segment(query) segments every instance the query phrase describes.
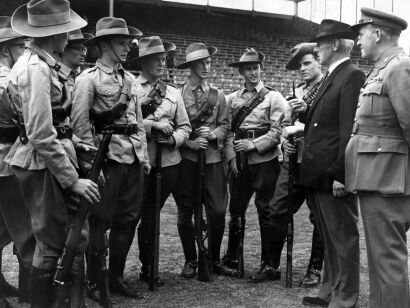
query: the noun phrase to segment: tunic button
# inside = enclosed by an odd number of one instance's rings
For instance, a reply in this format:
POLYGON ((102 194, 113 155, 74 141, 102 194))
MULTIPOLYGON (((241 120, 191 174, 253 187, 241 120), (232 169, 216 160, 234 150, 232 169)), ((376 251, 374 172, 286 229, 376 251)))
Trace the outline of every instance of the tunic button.
POLYGON ((354 134, 352 132, 351 137, 354 137, 354 134))
POLYGON ((112 95, 112 93, 110 92, 108 92, 108 95, 112 95))
POLYGON ((380 153, 382 149, 380 148, 378 148, 378 150, 380 153))
POLYGON ((316 123, 315 122, 313 126, 315 127, 319 124, 316 123))
POLYGON ((243 124, 246 126, 248 126, 248 123, 243 124))

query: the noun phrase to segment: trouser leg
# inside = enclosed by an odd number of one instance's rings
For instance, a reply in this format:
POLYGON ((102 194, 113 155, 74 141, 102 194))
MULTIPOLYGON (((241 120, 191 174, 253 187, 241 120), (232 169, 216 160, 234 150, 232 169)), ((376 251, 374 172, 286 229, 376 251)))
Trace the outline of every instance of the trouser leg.
POLYGON ((409 228, 410 222, 409 196, 391 197, 378 196, 359 194, 360 205, 365 235, 368 260, 369 279, 370 289, 369 307, 378 307, 382 308, 391 307, 401 307, 406 308, 410 307, 408 268, 407 232, 409 228))

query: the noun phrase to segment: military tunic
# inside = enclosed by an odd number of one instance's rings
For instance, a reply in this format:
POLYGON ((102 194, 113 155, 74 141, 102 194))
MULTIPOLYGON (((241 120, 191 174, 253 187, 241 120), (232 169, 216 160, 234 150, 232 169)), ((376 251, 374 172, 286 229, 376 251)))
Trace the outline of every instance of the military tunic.
POLYGON ((395 47, 386 51, 370 72, 360 94, 352 136, 346 150, 346 189, 357 192, 359 198, 364 228, 369 268, 370 294, 369 307, 410 307, 408 268, 408 252, 406 244, 407 239, 406 234, 410 224, 410 166, 409 156, 410 134, 410 60, 401 47, 395 47))

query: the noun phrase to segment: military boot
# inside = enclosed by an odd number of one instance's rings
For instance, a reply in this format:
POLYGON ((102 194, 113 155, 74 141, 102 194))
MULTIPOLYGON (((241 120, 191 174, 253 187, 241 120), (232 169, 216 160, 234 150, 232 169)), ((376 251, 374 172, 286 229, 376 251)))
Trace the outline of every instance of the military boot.
POLYGON ((53 279, 56 269, 41 269, 33 267, 32 266, 30 274, 30 290, 31 288, 30 297, 31 295, 30 306, 32 308, 51 308, 53 305, 55 299, 54 294, 53 283, 53 279))
POLYGON ((217 217, 215 218, 209 218, 209 226, 208 231, 209 229, 208 245, 210 249, 211 254, 211 258, 213 266, 212 270, 216 275, 221 273, 220 251, 225 225, 225 221, 223 217, 217 217))
POLYGON ((300 286, 305 287, 310 287, 315 286, 319 284, 321 279, 321 271, 323 263, 324 253, 324 249, 323 242, 320 236, 317 225, 313 230, 312 241, 312 245, 311 256, 307 271, 305 275, 300 282, 300 286))
POLYGON ((189 279, 195 277, 197 266, 197 256, 195 244, 194 229, 192 222, 188 225, 182 224, 178 224, 178 231, 183 249, 185 258, 185 263, 183 268, 181 271, 181 276, 189 279))
POLYGON ((241 238, 240 217, 236 217, 236 218, 231 217, 229 224, 229 225, 228 248, 222 260, 223 265, 229 268, 233 269, 237 269, 238 265, 237 250, 240 243, 241 238))

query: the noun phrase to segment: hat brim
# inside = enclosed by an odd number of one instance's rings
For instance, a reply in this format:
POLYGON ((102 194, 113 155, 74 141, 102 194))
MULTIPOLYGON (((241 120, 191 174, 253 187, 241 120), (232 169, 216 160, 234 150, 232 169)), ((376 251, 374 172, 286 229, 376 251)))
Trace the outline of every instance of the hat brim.
POLYGON ((287 70, 299 70, 299 62, 301 58, 308 54, 313 54, 315 53, 310 50, 308 50, 301 48, 300 48, 296 54, 292 57, 286 65, 285 68, 287 70))
POLYGON ((176 66, 177 69, 186 69, 190 67, 193 62, 204 59, 214 56, 217 52, 217 48, 212 46, 211 47, 207 47, 209 55, 209 56, 200 57, 193 60, 184 62, 176 66))
POLYGON ((83 19, 76 13, 70 9, 70 22, 64 24, 48 26, 33 26, 28 23, 27 3, 21 6, 13 13, 11 21, 12 28, 17 32, 24 36, 31 37, 44 37, 64 33, 70 32, 85 27, 88 23, 83 19))
POLYGON ((259 52, 258 53, 260 60, 256 61, 240 61, 231 63, 226 66, 231 67, 240 67, 244 65, 251 64, 261 64, 265 59, 265 55, 263 53, 259 52))
POLYGON ((27 36, 21 35, 12 37, 4 38, 0 38, 0 43, 8 42, 16 39, 24 38, 27 36))
POLYGON ((99 43, 101 41, 113 38, 114 37, 124 37, 128 39, 132 39, 140 37, 136 35, 127 34, 129 35, 123 34, 106 34, 108 35, 94 36, 84 42, 84 45, 89 46, 95 45, 99 43))
POLYGON ((83 37, 85 38, 75 39, 68 40, 68 45, 71 44, 75 43, 79 43, 83 44, 87 41, 91 40, 95 36, 89 33, 83 33, 83 37))
POLYGON ((365 22, 353 25, 350 28, 350 30, 356 34, 358 33, 361 28, 369 24, 372 24, 372 21, 368 21, 370 22, 365 22))
POLYGON ((356 33, 355 33, 351 31, 345 31, 341 32, 335 32, 335 33, 319 35, 312 39, 311 42, 317 42, 324 39, 346 39, 355 40, 357 37, 356 33))
MULTIPOLYGON (((168 53, 172 52, 176 50, 176 46, 174 43, 167 41, 162 41, 165 51, 163 52, 168 53)), ((163 53, 161 52, 152 52, 154 53, 149 53, 144 55, 144 56, 133 58, 126 61, 128 62, 138 62, 142 59, 146 57, 150 56, 154 54, 163 53)))

